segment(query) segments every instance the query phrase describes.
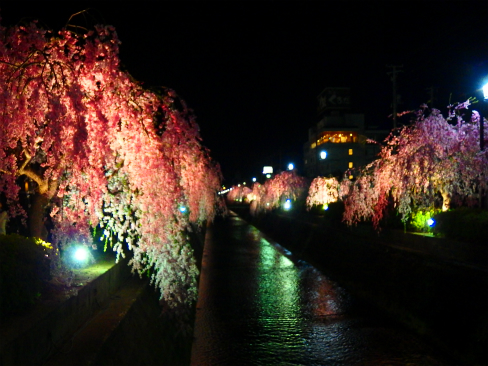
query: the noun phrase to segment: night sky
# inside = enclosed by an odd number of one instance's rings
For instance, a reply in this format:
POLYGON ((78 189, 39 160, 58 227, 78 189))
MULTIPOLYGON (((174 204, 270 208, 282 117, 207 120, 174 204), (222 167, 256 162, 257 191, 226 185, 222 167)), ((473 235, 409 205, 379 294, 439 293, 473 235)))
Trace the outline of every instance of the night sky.
POLYGON ((374 2, 291 2, 271 1, 249 2, 148 2, 142 1, 120 2, 38 2, 2 1, 0 7, 2 25, 14 25, 23 18, 35 18, 50 29, 59 30, 75 12, 90 8, 88 15, 75 17, 71 23, 82 25, 102 23, 114 25, 122 42, 120 58, 127 70, 138 80, 149 86, 165 86, 174 89, 195 112, 205 146, 211 150, 212 157, 221 164, 226 185, 248 180, 260 172, 264 164, 272 164, 283 170, 289 161, 294 161, 300 171, 302 146, 307 141, 308 129, 317 122, 317 95, 326 87, 351 87, 353 112, 366 113, 366 124, 387 126, 391 121, 392 86, 386 65, 403 65, 402 72, 398 74, 398 92, 403 103, 398 107, 399 111, 412 109, 429 100, 428 87, 436 88, 434 104, 444 112, 452 92, 452 102, 463 101, 476 93, 488 75, 488 1, 374 2))

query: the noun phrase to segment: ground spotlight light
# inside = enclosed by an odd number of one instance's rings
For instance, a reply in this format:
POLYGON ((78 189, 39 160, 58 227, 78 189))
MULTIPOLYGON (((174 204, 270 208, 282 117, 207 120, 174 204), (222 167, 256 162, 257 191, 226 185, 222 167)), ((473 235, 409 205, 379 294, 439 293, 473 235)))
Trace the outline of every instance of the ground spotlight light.
POLYGON ((292 209, 291 208, 291 201, 292 200, 288 199, 285 201, 284 208, 286 210, 292 209))
POLYGON ((328 210, 328 208, 329 208, 327 203, 326 202, 323 206, 323 210, 328 210))
POLYGON ((431 218, 430 217, 427 221, 427 225, 430 227, 433 227, 435 224, 435 220, 431 218))
POLYGON ((83 262, 87 260, 89 255, 88 250, 86 247, 79 247, 74 251, 73 258, 78 262, 83 262))
POLYGON ((181 213, 185 213, 187 209, 186 208, 185 206, 180 206, 179 209, 181 213))

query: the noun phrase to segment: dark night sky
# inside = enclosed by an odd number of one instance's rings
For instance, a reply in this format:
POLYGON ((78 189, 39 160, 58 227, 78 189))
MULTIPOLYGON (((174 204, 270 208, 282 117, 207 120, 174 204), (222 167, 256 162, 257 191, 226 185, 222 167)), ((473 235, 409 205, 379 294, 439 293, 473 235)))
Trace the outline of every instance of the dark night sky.
MULTIPOLYGON (((39 19, 50 28, 58 31, 73 13, 90 7, 91 22, 115 25, 121 42, 121 60, 131 74, 147 85, 166 86, 174 89, 195 112, 205 146, 211 150, 212 157, 220 163, 228 184, 257 175, 265 163, 281 161, 283 170, 290 159, 301 164, 301 150, 309 129, 316 121, 317 95, 326 87, 351 87, 353 111, 366 113, 366 124, 375 125, 388 123, 392 90, 386 64, 403 65, 403 72, 398 75, 398 91, 403 101, 398 110, 414 109, 430 98, 425 89, 431 86, 438 88, 436 106, 444 112, 451 92, 453 101, 463 101, 474 94, 488 74, 488 1, 360 2, 291 2, 271 1, 249 2, 150 2, 142 1, 120 2, 38 2, 2 1, 0 7, 3 26, 15 24, 23 17, 39 19)), ((78 16, 73 22, 81 25, 87 22, 78 16)))

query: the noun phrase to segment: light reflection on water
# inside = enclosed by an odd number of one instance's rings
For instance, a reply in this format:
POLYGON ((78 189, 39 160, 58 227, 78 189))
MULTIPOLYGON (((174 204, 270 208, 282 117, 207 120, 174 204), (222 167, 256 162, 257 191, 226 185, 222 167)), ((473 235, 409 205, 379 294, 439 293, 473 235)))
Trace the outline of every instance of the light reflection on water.
POLYGON ((215 228, 212 243, 206 243, 203 263, 192 357, 192 365, 373 365, 380 364, 401 365, 409 363, 431 365, 442 365, 418 341, 385 323, 364 314, 348 293, 308 263, 294 259, 290 252, 277 244, 269 241, 256 229, 235 216, 225 225, 215 228))

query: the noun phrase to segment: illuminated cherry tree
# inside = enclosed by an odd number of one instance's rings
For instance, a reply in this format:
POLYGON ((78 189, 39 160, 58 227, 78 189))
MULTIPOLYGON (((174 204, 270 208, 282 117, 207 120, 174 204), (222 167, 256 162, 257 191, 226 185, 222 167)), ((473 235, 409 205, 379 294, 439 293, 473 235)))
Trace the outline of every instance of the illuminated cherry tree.
POLYGON ((262 206, 261 200, 265 198, 266 192, 266 187, 265 185, 258 182, 257 182, 253 184, 251 194, 247 197, 249 197, 250 207, 250 214, 254 216, 263 211, 264 209, 262 206))
POLYGON ((304 198, 307 192, 308 184, 309 184, 306 178, 299 176, 293 171, 285 171, 276 175, 272 178, 266 181, 264 185, 256 184, 253 187, 253 196, 255 197, 254 206, 251 202, 251 213, 257 213, 269 211, 279 207, 288 199, 295 201, 304 198))
POLYGON ((335 178, 316 177, 312 182, 309 188, 306 204, 308 209, 312 208, 315 205, 327 205, 338 200, 339 194, 339 181, 335 178))
MULTIPOLYGON (((405 222, 414 210, 429 210, 441 205, 445 211, 453 204, 471 206, 481 203, 488 187, 488 149, 480 151, 479 144, 480 118, 478 112, 473 111, 471 121, 465 122, 460 112, 471 103, 467 101, 454 107, 450 106, 448 119, 444 118, 438 110, 432 110, 428 116, 424 115, 426 105, 418 114, 416 122, 409 126, 405 126, 388 137, 378 159, 365 168, 354 183, 344 180, 341 185, 341 195, 345 204, 344 221, 351 225, 362 220, 372 219, 374 225, 378 228, 381 220, 391 205, 395 207, 405 222)), ((483 126, 487 131, 487 123, 485 119, 483 126)))
POLYGON ((64 29, 55 35, 39 28, 35 22, 28 25, 9 28, 0 27, 0 151, 0 191, 11 217, 21 216, 27 222, 31 236, 51 239, 58 247, 75 242, 92 245, 91 229, 102 225, 106 238, 122 256, 124 243, 135 253, 130 265, 141 274, 151 268, 153 283, 160 289, 162 298, 170 305, 195 300, 197 270, 187 235, 188 231, 212 219, 223 206, 217 195, 221 180, 220 169, 211 159, 207 150, 203 147, 193 114, 171 89, 156 93, 144 89, 127 73, 120 70, 118 52, 119 43, 114 27, 98 26, 92 31, 79 35, 64 29), (27 183, 34 195, 27 210, 20 204, 20 182, 27 183), (53 230, 46 231, 46 218, 51 219, 53 230))
POLYGON ((228 193, 226 198, 230 203, 235 202, 243 202, 247 200, 248 196, 252 192, 251 188, 248 187, 244 185, 239 185, 231 187, 230 191, 228 193))

